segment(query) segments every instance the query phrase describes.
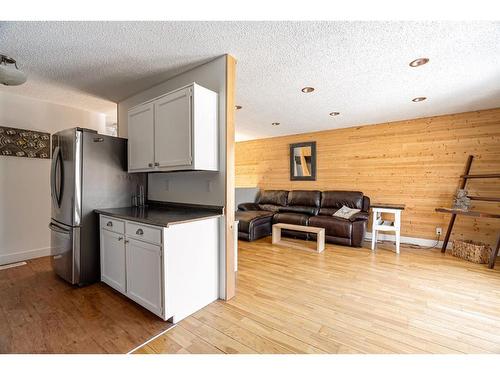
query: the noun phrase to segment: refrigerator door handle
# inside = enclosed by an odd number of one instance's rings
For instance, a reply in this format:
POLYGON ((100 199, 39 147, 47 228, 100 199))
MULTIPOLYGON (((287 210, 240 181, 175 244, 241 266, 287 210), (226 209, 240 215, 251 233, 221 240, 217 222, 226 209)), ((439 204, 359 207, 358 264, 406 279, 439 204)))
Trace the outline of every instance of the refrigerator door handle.
POLYGON ((53 223, 50 223, 49 225, 49 229, 63 234, 67 234, 71 232, 70 231, 65 229, 58 226, 53 223))
POLYGON ((60 146, 56 146, 54 150, 53 155, 51 169, 51 194, 54 204, 58 207, 60 207, 61 199, 61 192, 63 177, 62 162, 62 158, 60 146), (59 186, 57 186, 57 170, 58 164, 60 169, 59 186))

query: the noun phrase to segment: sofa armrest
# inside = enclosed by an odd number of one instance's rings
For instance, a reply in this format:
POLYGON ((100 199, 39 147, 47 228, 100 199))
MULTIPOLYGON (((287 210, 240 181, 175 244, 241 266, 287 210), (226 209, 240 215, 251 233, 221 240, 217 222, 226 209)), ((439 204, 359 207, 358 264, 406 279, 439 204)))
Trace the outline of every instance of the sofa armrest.
POLYGON ((351 222, 358 221, 368 221, 369 219, 370 214, 368 212, 360 211, 349 218, 349 219, 351 222))
POLYGON ((238 209, 244 211, 251 211, 260 210, 260 208, 258 204, 250 202, 246 203, 242 203, 238 205, 238 209))

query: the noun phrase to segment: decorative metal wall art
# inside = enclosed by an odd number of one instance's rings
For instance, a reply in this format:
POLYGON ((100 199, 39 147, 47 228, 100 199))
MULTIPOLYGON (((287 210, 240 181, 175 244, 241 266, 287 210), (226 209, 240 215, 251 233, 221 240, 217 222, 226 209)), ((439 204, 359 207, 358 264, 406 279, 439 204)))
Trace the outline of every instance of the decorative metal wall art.
POLYGON ((0 126, 0 156, 11 156, 46 159, 50 158, 50 134, 46 133, 28 130, 5 127, 0 126))

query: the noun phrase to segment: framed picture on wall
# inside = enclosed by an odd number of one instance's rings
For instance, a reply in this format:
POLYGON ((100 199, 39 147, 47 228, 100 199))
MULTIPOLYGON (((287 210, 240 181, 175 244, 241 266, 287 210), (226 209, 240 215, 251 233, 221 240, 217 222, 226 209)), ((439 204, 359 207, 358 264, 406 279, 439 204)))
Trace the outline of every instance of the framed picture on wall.
POLYGON ((290 144, 290 180, 307 180, 316 181, 316 142, 306 142, 302 143, 290 144))

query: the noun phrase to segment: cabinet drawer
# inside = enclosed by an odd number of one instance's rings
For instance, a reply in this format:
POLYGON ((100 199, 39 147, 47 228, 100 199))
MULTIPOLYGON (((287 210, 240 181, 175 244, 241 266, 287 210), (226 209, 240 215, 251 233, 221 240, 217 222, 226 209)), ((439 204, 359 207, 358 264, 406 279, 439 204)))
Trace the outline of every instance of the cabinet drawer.
POLYGON ((131 238, 134 238, 157 244, 161 244, 162 240, 162 229, 148 226, 138 223, 130 222, 126 222, 126 235, 131 238))
POLYGON ((100 221, 100 227, 104 229, 112 231, 116 233, 124 234, 125 232, 125 222, 123 221, 112 218, 105 216, 101 216, 100 221))

